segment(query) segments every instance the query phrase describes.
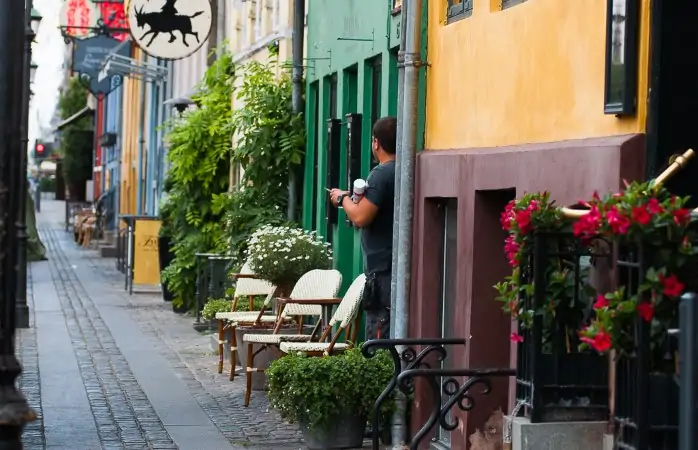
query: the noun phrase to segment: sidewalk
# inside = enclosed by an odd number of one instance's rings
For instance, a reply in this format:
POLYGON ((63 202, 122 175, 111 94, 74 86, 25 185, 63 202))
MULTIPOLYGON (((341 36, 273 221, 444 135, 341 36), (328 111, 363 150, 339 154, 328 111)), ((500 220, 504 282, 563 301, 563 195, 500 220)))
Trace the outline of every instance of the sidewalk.
POLYGON ((249 409, 243 406, 244 380, 228 381, 228 376, 216 374, 217 357, 209 351, 210 338, 193 331, 192 318, 175 315, 158 294, 127 294, 123 288, 123 275, 115 269, 114 260, 100 258, 96 251, 82 249, 73 244, 72 235, 64 231, 64 202, 44 200, 37 221, 42 239, 47 248, 49 261, 32 263, 29 270, 28 299, 32 315, 31 329, 17 331, 17 353, 24 367, 20 387, 41 419, 28 426, 24 434, 25 449, 181 449, 185 450, 264 449, 292 450, 302 448, 301 438, 296 426, 281 423, 276 414, 269 412, 264 394, 255 392, 249 409))

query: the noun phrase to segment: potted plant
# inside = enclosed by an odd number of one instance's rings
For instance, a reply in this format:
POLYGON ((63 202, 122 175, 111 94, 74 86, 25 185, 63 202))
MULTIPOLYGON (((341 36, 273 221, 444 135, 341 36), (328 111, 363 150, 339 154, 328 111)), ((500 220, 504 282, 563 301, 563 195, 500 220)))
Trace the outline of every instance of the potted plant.
POLYGON ((504 249, 512 273, 495 286, 504 310, 518 323, 518 330, 511 334, 511 341, 516 344, 517 362, 518 398, 530 402, 525 412, 532 422, 603 420, 608 418, 608 396, 598 386, 607 386, 607 361, 593 352, 579 349, 580 339, 578 332, 593 302, 593 294, 589 286, 593 269, 590 259, 594 242, 590 240, 583 242, 573 234, 573 221, 565 217, 547 192, 526 194, 521 198, 510 202, 501 216, 502 227, 507 233, 504 249), (532 395, 536 390, 540 395, 532 395))
MULTIPOLYGON (((272 407, 278 411, 283 419, 300 425, 308 449, 333 449, 361 447, 367 421, 372 413, 375 401, 390 381, 394 370, 392 360, 386 351, 366 360, 359 348, 353 348, 339 355, 328 357, 308 357, 302 354, 290 354, 274 361, 267 370, 269 389, 268 398, 272 407)), ((389 414, 392 402, 386 401, 386 409, 381 414, 389 414)))
POLYGON ((267 225, 255 231, 248 244, 246 254, 255 273, 261 278, 267 280, 279 287, 280 296, 288 296, 301 276, 313 269, 330 269, 332 265, 332 252, 329 243, 325 243, 318 239, 314 231, 307 231, 296 227, 267 225))
MULTIPOLYGON (((676 343, 668 331, 678 326, 678 306, 680 296, 688 290, 696 292, 695 274, 698 269, 698 248, 689 210, 684 207, 688 199, 672 196, 665 190, 646 183, 628 185, 625 192, 601 199, 596 195, 590 205, 593 210, 576 224, 579 235, 600 234, 617 246, 621 257, 618 289, 597 297, 592 318, 580 332, 584 346, 603 354, 614 354, 616 363, 616 420, 634 423, 637 427, 651 430, 649 436, 651 448, 674 448, 678 445, 661 446, 677 440, 679 390, 675 379, 677 362, 676 343), (648 423, 640 424, 638 412, 626 407, 633 403, 636 395, 647 395, 648 423)), ((628 444, 637 444, 640 435, 621 433, 620 440, 628 444)))

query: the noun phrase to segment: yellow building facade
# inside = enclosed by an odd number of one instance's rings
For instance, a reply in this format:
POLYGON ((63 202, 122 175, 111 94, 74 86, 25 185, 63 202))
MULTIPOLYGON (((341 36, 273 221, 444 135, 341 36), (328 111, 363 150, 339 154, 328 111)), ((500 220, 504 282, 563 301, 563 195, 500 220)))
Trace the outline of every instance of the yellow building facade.
MULTIPOLYGON (((145 82, 134 77, 124 77, 123 86, 122 134, 121 135, 122 143, 121 166, 120 212, 123 216, 137 214, 138 173, 137 169, 139 146, 139 138, 143 117, 146 111, 142 109, 141 95, 142 89, 141 84, 145 82)), ((138 61, 142 60, 142 51, 135 46, 131 57, 138 61)))
POLYGON ((646 115, 649 49, 649 0, 641 0, 638 58, 638 81, 637 114, 621 119, 603 113, 606 34, 604 26, 607 7, 607 0, 571 1, 545 0, 528 0, 502 11, 501 0, 473 0, 471 16, 448 24, 446 1, 429 1, 428 57, 431 65, 428 70, 427 95, 426 149, 450 149, 476 147, 489 147, 644 132, 646 115))

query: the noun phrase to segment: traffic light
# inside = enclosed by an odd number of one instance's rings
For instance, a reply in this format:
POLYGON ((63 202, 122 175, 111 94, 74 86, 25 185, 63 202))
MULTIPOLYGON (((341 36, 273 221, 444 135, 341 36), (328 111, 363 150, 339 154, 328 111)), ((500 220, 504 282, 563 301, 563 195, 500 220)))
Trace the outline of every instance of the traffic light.
POLYGON ((42 161, 46 159, 51 155, 52 151, 51 145, 47 143, 39 142, 41 141, 36 141, 34 149, 34 159, 38 161, 42 161))

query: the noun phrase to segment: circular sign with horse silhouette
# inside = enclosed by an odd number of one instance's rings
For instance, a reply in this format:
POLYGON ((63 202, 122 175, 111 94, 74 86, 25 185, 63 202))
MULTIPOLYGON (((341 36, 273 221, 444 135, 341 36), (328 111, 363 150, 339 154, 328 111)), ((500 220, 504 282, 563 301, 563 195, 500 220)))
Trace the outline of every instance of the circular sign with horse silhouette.
POLYGON ((209 37, 213 24, 212 8, 209 0, 129 0, 128 5, 128 11, 129 25, 133 39, 144 52, 152 56, 167 60, 175 60, 185 58, 200 49, 209 37))

